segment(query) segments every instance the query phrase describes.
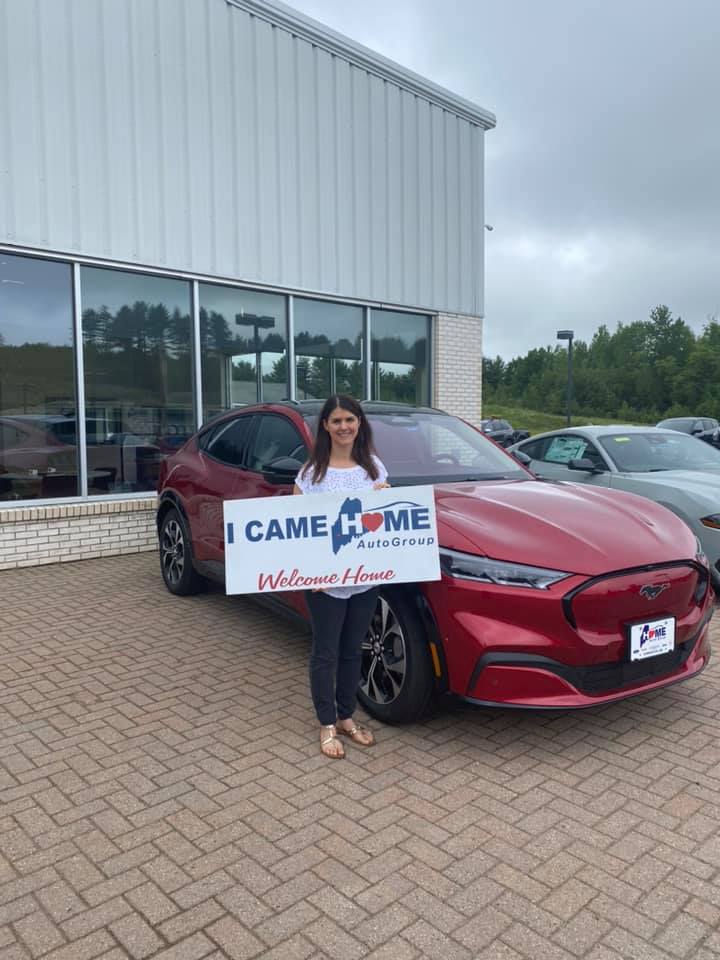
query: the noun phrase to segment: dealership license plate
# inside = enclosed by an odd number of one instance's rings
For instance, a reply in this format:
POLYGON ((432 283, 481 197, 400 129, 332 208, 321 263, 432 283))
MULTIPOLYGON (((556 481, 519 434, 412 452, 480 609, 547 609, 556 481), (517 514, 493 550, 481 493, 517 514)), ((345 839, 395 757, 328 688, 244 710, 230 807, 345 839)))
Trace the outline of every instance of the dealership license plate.
POLYGON ((640 660, 664 654, 674 649, 675 639, 675 617, 661 619, 634 624, 630 628, 630 661, 640 660))

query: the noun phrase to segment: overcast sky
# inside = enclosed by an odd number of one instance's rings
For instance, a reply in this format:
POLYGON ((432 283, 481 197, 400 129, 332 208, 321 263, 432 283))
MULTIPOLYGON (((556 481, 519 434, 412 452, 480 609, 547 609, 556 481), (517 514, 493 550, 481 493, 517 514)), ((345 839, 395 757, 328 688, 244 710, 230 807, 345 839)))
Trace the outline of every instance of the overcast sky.
POLYGON ((510 357, 553 342, 557 328, 569 327, 588 340, 599 325, 646 319, 653 306, 664 302, 699 332, 709 316, 720 314, 720 0, 362 0, 290 0, 296 9, 497 114, 497 127, 486 135, 486 219, 495 229, 486 235, 485 355, 510 357))

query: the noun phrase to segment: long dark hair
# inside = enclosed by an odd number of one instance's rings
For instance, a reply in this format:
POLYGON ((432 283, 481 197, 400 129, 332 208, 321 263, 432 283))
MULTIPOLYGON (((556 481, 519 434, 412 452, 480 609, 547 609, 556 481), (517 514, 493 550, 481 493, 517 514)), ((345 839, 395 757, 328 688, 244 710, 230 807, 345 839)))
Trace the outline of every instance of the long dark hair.
POLYGON ((324 479, 329 465, 331 450, 331 441, 325 423, 336 408, 341 408, 355 415, 360 423, 353 446, 352 457, 358 465, 363 467, 372 480, 378 480, 379 471, 373 458, 374 450, 371 426, 360 404, 353 397, 334 394, 327 399, 319 416, 315 442, 309 458, 301 472, 303 477, 308 470, 312 470, 313 483, 319 483, 324 479))

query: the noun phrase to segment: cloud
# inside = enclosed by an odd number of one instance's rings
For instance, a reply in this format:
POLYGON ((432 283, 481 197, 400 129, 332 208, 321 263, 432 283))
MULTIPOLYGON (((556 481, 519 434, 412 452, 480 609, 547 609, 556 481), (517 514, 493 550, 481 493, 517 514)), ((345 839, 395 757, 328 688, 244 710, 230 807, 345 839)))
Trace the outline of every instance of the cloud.
POLYGON ((496 228, 486 236, 486 353, 509 357, 553 341, 556 328, 569 325, 588 338, 600 323, 645 319, 656 304, 665 303, 699 331, 710 314, 720 314, 720 125, 716 120, 719 91, 716 38, 720 35, 720 4, 713 0, 689 0, 661 3, 651 0, 454 0, 439 5, 433 0, 367 0, 361 5, 325 0, 296 0, 295 7, 497 114, 498 126, 486 136, 486 220, 496 228))

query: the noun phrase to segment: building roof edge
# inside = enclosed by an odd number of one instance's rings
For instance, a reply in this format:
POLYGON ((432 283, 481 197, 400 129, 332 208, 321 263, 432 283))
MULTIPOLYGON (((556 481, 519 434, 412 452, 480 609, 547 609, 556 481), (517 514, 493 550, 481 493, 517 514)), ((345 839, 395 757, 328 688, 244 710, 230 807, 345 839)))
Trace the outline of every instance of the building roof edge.
POLYGON ((494 114, 438 85, 433 82, 345 36, 277 0, 223 0, 227 5, 236 7, 287 30, 291 33, 346 59, 353 64, 397 83, 404 88, 457 115, 487 130, 495 127, 496 119, 494 114))

